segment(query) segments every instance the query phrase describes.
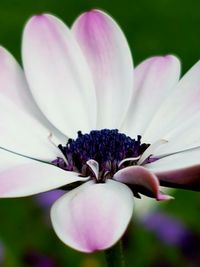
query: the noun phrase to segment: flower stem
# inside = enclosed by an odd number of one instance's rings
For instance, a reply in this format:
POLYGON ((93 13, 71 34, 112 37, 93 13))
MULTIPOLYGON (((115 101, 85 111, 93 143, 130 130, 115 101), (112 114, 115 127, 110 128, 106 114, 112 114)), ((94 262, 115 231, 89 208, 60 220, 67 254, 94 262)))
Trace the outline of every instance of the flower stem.
POLYGON ((112 247, 105 251, 105 255, 107 266, 108 267, 125 267, 125 263, 123 253, 122 242, 121 240, 112 247))

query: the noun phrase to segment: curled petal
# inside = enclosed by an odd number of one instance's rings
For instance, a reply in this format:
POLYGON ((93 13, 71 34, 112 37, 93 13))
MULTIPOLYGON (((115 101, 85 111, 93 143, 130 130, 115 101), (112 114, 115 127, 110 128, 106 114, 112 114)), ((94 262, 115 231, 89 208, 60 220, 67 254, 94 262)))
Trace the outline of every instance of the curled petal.
POLYGON ((132 93, 133 81, 133 65, 131 53, 126 39, 120 28, 114 20, 107 14, 99 10, 92 10, 81 15, 75 22, 72 28, 72 31, 80 46, 89 64, 92 73, 96 91, 98 103, 98 114, 97 126, 99 129, 106 128, 119 128, 120 125, 127 111, 128 104, 130 101, 132 93))
MULTIPOLYGON (((54 189, 68 184, 80 181, 86 181, 88 178, 79 177, 77 173, 65 171, 55 166, 26 158, 14 155, 8 152, 4 152, 11 155, 4 155, 4 160, 7 156, 7 160, 5 161, 6 167, 0 169, 0 198, 14 197, 18 197, 27 196, 39 193, 54 189)), ((0 151, 0 156, 2 156, 1 149, 0 151)))
POLYGON ((133 191, 140 191, 145 194, 155 198, 159 201, 164 200, 168 200, 172 198, 172 197, 162 194, 159 190, 159 181, 157 177, 152 173, 143 167, 139 166, 131 166, 120 170, 114 175, 113 179, 114 179, 120 182, 129 184, 133 185, 133 191))
POLYGON ((110 180, 105 183, 95 183, 92 181, 86 183, 66 194, 56 201, 51 210, 51 217, 54 228, 58 236, 64 243, 77 250, 84 252, 92 252, 106 249, 118 241, 126 229, 132 215, 133 207, 133 195, 130 189, 126 185, 110 180))
POLYGON ((200 149, 195 149, 190 151, 176 154, 162 158, 152 163, 145 166, 147 168, 157 176, 160 181, 161 185, 171 187, 188 189, 196 191, 200 191, 200 149))
POLYGON ((186 168, 180 169, 164 172, 156 173, 156 177, 157 176, 159 180, 161 185, 164 186, 176 188, 189 189, 189 190, 200 191, 200 164, 198 165, 186 168))

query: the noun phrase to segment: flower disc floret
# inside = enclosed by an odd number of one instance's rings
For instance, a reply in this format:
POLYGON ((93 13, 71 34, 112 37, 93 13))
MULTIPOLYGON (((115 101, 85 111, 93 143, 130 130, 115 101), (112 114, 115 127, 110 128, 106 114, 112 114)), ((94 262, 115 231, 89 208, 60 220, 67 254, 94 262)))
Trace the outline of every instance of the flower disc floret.
MULTIPOLYGON (((142 143, 140 134, 137 137, 137 139, 133 139, 125 134, 119 132, 118 129, 103 129, 101 130, 94 130, 89 133, 84 134, 80 131, 78 131, 78 137, 74 140, 70 138, 65 146, 61 145, 58 146, 61 151, 67 160, 67 164, 62 158, 57 158, 53 163, 59 167, 69 171, 76 171, 87 175, 89 170, 87 166, 87 161, 92 159, 99 163, 99 171, 103 176, 107 175, 112 176, 119 168, 119 163, 123 160, 127 158, 138 158, 149 146, 149 144, 142 143)), ((127 165, 126 161, 123 165, 127 165)))

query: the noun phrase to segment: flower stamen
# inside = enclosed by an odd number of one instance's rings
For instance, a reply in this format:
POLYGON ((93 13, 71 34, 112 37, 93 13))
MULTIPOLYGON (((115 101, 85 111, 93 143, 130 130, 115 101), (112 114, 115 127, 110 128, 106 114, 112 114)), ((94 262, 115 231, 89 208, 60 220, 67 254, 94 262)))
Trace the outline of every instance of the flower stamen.
POLYGON ((142 164, 146 163, 147 159, 151 157, 153 154, 153 153, 160 145, 165 144, 168 142, 168 141, 164 139, 159 139, 161 140, 158 140, 149 146, 144 152, 141 156, 137 163, 139 165, 144 165, 142 164))
POLYGON ((133 162, 137 162, 140 158, 142 156, 137 156, 139 157, 134 157, 126 158, 121 161, 120 162, 118 165, 119 169, 125 162, 129 162, 129 161, 133 162))
POLYGON ((86 163, 89 167, 94 175, 97 182, 100 178, 99 175, 99 166, 98 162, 92 159, 88 160, 86 163))
POLYGON ((66 165, 70 165, 69 164, 66 157, 65 156, 63 152, 62 154, 62 152, 54 142, 53 139, 53 135, 50 131, 48 138, 48 139, 51 144, 51 146, 52 144, 55 149, 56 147, 56 152, 57 150, 59 157, 60 155, 59 159, 60 157, 64 162, 66 165))
POLYGON ((141 137, 139 134, 136 139, 134 139, 120 132, 116 129, 104 129, 102 130, 94 130, 89 133, 83 134, 80 130, 78 133, 78 137, 74 140, 70 138, 65 146, 59 145, 58 147, 61 152, 61 158, 55 159, 52 163, 68 171, 76 171, 81 173, 86 176, 91 175, 98 182, 103 182, 108 179, 113 177, 113 176, 119 169, 131 164, 136 165, 138 160, 144 152, 150 145, 141 142, 141 137), (63 154, 68 161, 64 163, 63 154))

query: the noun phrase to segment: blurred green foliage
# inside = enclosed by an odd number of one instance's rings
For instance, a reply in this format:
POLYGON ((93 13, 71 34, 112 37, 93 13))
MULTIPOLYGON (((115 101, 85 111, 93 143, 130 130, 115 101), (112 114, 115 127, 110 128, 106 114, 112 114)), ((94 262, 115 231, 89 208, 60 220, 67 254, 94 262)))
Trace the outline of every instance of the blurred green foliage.
POLYGON ((179 56, 183 63, 183 70, 185 71, 197 61, 200 56, 200 2, 197 0, 186 0, 182 1, 178 0, 153 0, 149 1, 143 0, 138 1, 136 0, 83 0, 31 0, 27 1, 23 0, 0 0, 0 42, 14 53, 20 59, 20 49, 21 37, 24 24, 31 15, 39 13, 47 12, 55 14, 60 17, 70 26, 75 18, 82 12, 92 8, 99 8, 107 11, 118 21, 126 35, 132 50, 136 65, 142 60, 152 55, 173 53, 179 56))
MULTIPOLYGON (((108 12, 118 21, 126 35, 132 51, 135 64, 150 56, 158 54, 166 54, 170 53, 178 55, 181 59, 183 63, 183 72, 189 69, 200 57, 200 0, 187 0, 183 1, 175 0, 153 0, 149 1, 145 0, 136 1, 132 0, 83 0, 9 0, 0 0, 0 43, 11 51, 20 62, 21 38, 24 24, 30 16, 37 13, 46 12, 52 13, 60 17, 70 26, 73 21, 81 12, 93 8, 99 8, 108 12)), ((27 250, 34 250, 39 251, 45 255, 50 256, 56 263, 56 267, 70 266, 91 267, 97 267, 104 266, 104 260, 101 253, 94 255, 86 255, 73 251, 61 243, 55 235, 49 224, 48 215, 39 207, 33 198, 24 198, 22 199, 0 200, 0 211, 1 215, 0 224, 0 236, 5 248, 5 259, 2 267, 24 267, 29 266, 24 263, 24 256, 27 250)), ((149 232, 136 220, 129 230, 128 245, 125 246, 125 252, 127 260, 127 266, 143 266, 141 267, 157 266, 155 262, 159 257, 165 264, 166 260, 170 265, 161 265, 164 266, 191 266, 177 248, 164 245, 153 234, 149 232)), ((175 193, 176 200, 165 204, 154 203, 162 209, 180 219, 183 220, 188 227, 197 234, 200 234, 199 222, 200 200, 200 195, 197 193, 192 193, 181 190, 175 193)), ((200 266, 199 262, 196 266, 200 266)))

